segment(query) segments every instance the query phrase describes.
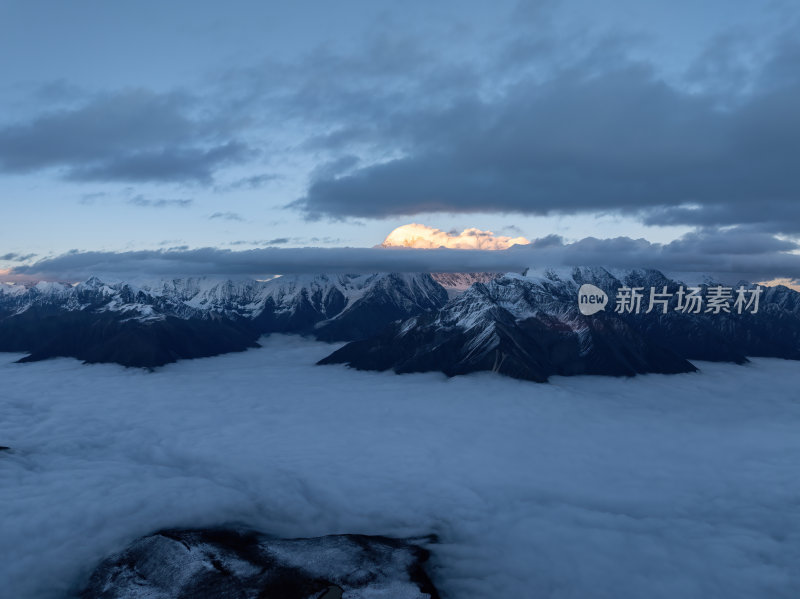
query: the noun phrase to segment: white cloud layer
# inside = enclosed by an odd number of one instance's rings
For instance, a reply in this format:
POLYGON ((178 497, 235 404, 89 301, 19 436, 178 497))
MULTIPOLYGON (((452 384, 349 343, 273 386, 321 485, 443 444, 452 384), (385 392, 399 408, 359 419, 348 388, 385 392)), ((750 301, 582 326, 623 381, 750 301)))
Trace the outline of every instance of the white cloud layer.
POLYGON ((397 535, 439 533, 442 542, 434 548, 433 578, 446 596, 470 599, 493 597, 589 597, 601 599, 680 599, 791 597, 800 586, 800 521, 797 517, 800 405, 796 362, 758 359, 748 366, 701 364, 701 374, 640 376, 633 379, 577 377, 540 385, 484 374, 449 379, 437 374, 409 375, 357 372, 338 366, 312 366, 332 348, 296 338, 273 336, 261 350, 175 364, 151 373, 108 365, 85 366, 68 358, 20 366, 11 354, 0 354, 0 444, 12 446, 13 452, 0 452, 0 543, 5 549, 0 567, 3 594, 18 599, 60 599, 87 576, 98 560, 140 536, 162 527, 206 526, 237 522, 286 537, 352 532, 397 535))
POLYGON ((403 247, 433 249, 438 248, 463 249, 498 250, 507 249, 513 245, 526 245, 531 242, 523 237, 496 236, 492 231, 485 231, 475 228, 469 228, 459 232, 447 232, 421 224, 413 223, 398 227, 389 234, 381 245, 385 247, 403 247))

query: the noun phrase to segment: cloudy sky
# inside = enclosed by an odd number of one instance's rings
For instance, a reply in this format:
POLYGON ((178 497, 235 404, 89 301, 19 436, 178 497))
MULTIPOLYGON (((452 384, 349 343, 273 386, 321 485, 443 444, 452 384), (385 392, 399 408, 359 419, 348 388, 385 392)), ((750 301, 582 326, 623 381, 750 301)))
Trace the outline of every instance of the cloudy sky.
MULTIPOLYGON (((504 237, 538 240, 539 247, 589 247, 613 260, 640 250, 653 265, 681 253, 677 271, 702 255, 698 269, 744 261, 742 268, 770 275, 800 276, 796 251, 800 226, 800 7, 792 0, 616 1, 613 5, 585 0, 387 2, 363 1, 270 3, 236 0, 224 4, 195 2, 2 1, 0 9, 0 270, 55 275, 62 269, 141 257, 197 260, 197 249, 235 261, 237 249, 368 247, 378 244, 396 227, 416 222, 449 233, 475 228, 504 237)), ((319 251, 296 260, 315 261, 319 251)))

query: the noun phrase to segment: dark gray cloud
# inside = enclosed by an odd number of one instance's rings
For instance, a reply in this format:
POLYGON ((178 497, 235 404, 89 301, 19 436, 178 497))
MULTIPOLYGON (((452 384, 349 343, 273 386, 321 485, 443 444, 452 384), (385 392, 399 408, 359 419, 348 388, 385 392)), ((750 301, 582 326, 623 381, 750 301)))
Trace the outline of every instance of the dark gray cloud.
MULTIPOLYGON (((13 276, 64 279, 78 279, 94 274, 109 274, 122 277, 136 275, 259 275, 291 273, 420 272, 521 271, 529 267, 545 267, 595 265, 617 268, 655 268, 669 272, 693 272, 756 280, 780 277, 800 278, 800 254, 790 252, 800 250, 799 244, 778 239, 766 233, 748 229, 731 229, 724 231, 709 230, 685 236, 666 245, 627 237, 608 239, 586 238, 573 243, 565 243, 555 235, 542 238, 527 246, 517 246, 501 251, 389 248, 264 248, 239 251, 210 248, 187 250, 154 250, 123 252, 72 252, 12 269, 13 276), (745 244, 750 249, 746 252, 741 251, 745 244)), ((271 246, 288 240, 270 240, 271 246)))
POLYGON ((209 182, 217 169, 227 164, 244 161, 251 156, 251 150, 243 143, 229 137, 233 134, 224 118, 206 115, 194 116, 196 100, 185 94, 179 93, 158 94, 147 90, 136 89, 84 99, 78 106, 46 112, 26 122, 0 126, 0 172, 25 173, 48 169, 59 169, 67 178, 78 181, 155 181, 159 182, 184 181, 209 182))
POLYGON ((67 176, 70 180, 81 181, 175 182, 198 182, 207 184, 213 182, 213 174, 218 168, 246 160, 252 153, 248 147, 238 142, 230 142, 206 149, 196 148, 167 148, 149 152, 142 152, 123 155, 85 165, 72 167, 67 176))
POLYGON ((315 140, 319 147, 336 148, 346 139, 350 144, 380 141, 396 149, 400 157, 360 165, 352 154, 344 168, 316 171, 305 196, 293 204, 312 219, 354 217, 378 218, 436 212, 500 212, 538 214, 613 211, 639 216, 651 224, 684 224, 697 225, 759 223, 773 231, 800 233, 800 179, 796 175, 800 148, 800 72, 795 68, 800 58, 800 45, 792 35, 777 40, 757 69, 742 67, 740 44, 729 37, 718 39, 691 69, 690 77, 701 90, 667 82, 653 66, 627 58, 626 40, 606 40, 580 58, 547 75, 523 73, 488 97, 467 88, 438 105, 401 106, 378 121, 368 122, 354 114, 351 123, 315 140))
POLYGON ((218 187, 216 191, 226 191, 240 189, 258 189, 273 181, 280 179, 281 175, 270 173, 266 173, 262 174, 241 178, 225 186, 218 187))
POLYGON ((94 204, 97 200, 107 197, 109 194, 105 192, 94 192, 82 194, 79 200, 79 203, 86 205, 94 204))
POLYGON ((504 226, 500 229, 504 232, 510 233, 514 236, 525 236, 525 232, 521 228, 513 224, 504 226))
MULTIPOLYGON (((719 33, 683 73, 666 75, 663 68, 640 58, 644 35, 616 30, 611 34, 594 29, 563 31, 552 22, 560 4, 553 0, 521 1, 499 31, 477 33, 456 27, 432 30, 381 23, 354 44, 310 46, 300 59, 267 60, 218 72, 197 84, 198 93, 159 93, 135 88, 93 97, 59 82, 47 94, 68 96, 69 101, 23 122, 0 125, 0 171, 20 173, 52 168, 75 181, 194 182, 211 186, 219 169, 249 161, 256 154, 291 158, 261 167, 302 163, 310 178, 303 197, 284 198, 309 219, 379 218, 436 212, 536 214, 598 212, 626 213, 650 224, 708 226, 748 223, 773 232, 800 233, 800 180, 794 174, 800 149, 800 70, 800 45, 797 26, 787 18, 784 30, 759 36, 743 28, 719 33)), ((282 175, 273 172, 240 177, 214 190, 257 189, 282 175)))
POLYGON ((734 96, 747 87, 749 81, 752 77, 752 67, 748 55, 753 49, 756 42, 746 30, 741 28, 731 31, 726 31, 715 36, 687 70, 686 79, 693 84, 698 85, 703 89, 734 96))
POLYGON ((400 272, 424 272, 433 270, 521 270, 527 266, 527 256, 521 255, 513 256, 505 252, 486 252, 463 250, 423 250, 364 248, 266 248, 236 251, 213 248, 203 248, 185 251, 156 250, 123 252, 76 252, 42 260, 28 267, 22 266, 12 269, 12 275, 59 279, 80 279, 91 273, 106 273, 121 277, 140 274, 157 275, 258 275, 320 272, 339 273, 395 271, 400 272))
POLYGON ((163 208, 170 207, 178 207, 183 208, 191 206, 195 200, 183 198, 170 199, 160 198, 152 199, 141 195, 137 195, 127 200, 127 203, 141 207, 163 208))
POLYGON ((547 236, 533 240, 531 245, 535 248, 555 247, 564 245, 564 241, 563 237, 557 234, 549 234, 547 236))
MULTIPOLYGON (((273 246, 291 244, 299 245, 308 243, 309 239, 298 237, 276 237, 278 238, 255 240, 239 240, 228 242, 227 245, 232 246, 242 246, 246 245, 255 246, 273 246)), ((319 243, 320 239, 314 238, 313 239, 312 243, 319 243)))
POLYGON ((222 219, 220 220, 237 221, 242 222, 246 219, 239 214, 234 212, 215 212, 209 216, 209 219, 213 220, 222 219))
MULTIPOLYGON (((728 254, 733 255, 761 255, 785 252, 800 251, 800 244, 791 240, 779 238, 750 227, 736 227, 728 229, 705 229, 687 234, 663 246, 665 253, 708 255, 728 254)), ((796 257, 800 261, 800 254, 796 257)))
POLYGON ((23 254, 11 252, 1 255, 0 256, 0 260, 7 261, 11 261, 20 262, 24 261, 29 260, 37 256, 35 253, 23 254))

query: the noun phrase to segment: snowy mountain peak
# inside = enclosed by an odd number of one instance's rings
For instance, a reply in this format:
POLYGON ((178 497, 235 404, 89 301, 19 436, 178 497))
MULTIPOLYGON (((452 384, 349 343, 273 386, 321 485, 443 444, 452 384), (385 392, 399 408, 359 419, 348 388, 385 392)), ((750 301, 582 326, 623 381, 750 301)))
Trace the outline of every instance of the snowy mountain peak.
POLYGON ((479 282, 484 283, 503 276, 503 273, 480 272, 476 273, 432 273, 432 278, 447 291, 449 297, 452 298, 464 292, 474 284, 479 282))

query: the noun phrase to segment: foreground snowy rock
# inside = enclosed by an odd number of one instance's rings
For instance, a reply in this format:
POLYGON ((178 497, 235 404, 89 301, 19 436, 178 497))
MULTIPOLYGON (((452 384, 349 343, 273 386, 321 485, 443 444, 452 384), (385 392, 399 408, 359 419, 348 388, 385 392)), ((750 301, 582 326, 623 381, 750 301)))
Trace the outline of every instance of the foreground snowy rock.
POLYGON ((384 537, 356 535, 337 535, 305 539, 277 539, 249 530, 181 530, 163 531, 137 540, 123 552, 104 561, 96 570, 82 595, 82 599, 163 598, 220 598, 277 597, 283 599, 364 599, 376 597, 390 597, 394 599, 436 599, 439 595, 422 567, 428 556, 427 551, 412 543, 384 537))

